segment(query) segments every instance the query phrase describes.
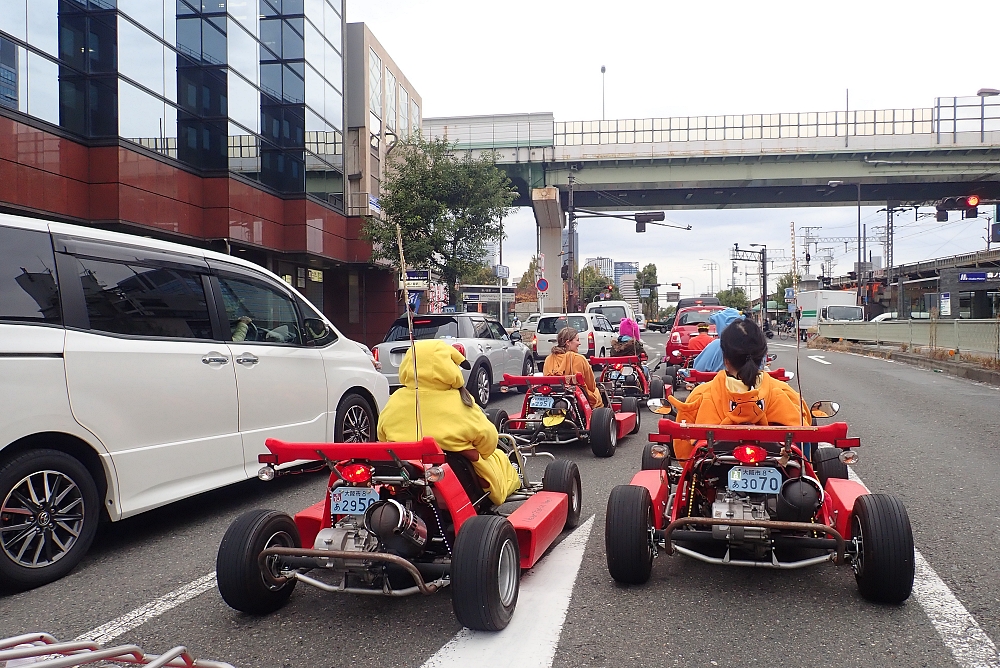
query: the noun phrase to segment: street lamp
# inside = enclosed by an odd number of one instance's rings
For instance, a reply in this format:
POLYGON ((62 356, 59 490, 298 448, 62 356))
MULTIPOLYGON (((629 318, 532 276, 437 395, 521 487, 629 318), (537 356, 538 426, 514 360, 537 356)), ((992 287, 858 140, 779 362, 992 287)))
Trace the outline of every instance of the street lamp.
POLYGON ((605 76, 606 68, 603 64, 601 67, 602 81, 602 121, 605 120, 605 76))
POLYGON ((985 142, 985 98, 1000 95, 1000 90, 992 88, 981 88, 977 93, 981 100, 981 143, 985 142))
MULTIPOLYGON (((718 263, 714 261, 710 260, 706 258, 701 258, 698 260, 704 261, 708 263, 707 265, 703 265, 703 269, 708 269, 710 272, 710 292, 715 295, 714 284, 714 270, 721 268, 718 263)), ((721 269, 720 271, 720 284, 721 282, 721 269)))
MULTIPOLYGON (((861 211, 861 182, 854 182, 857 188, 857 233, 858 255, 858 262, 856 270, 857 286, 857 303, 862 306, 862 289, 861 282, 862 264, 863 260, 862 255, 861 234, 862 236, 861 211)), ((827 185, 833 188, 846 184, 847 182, 839 180, 830 180, 827 185)))

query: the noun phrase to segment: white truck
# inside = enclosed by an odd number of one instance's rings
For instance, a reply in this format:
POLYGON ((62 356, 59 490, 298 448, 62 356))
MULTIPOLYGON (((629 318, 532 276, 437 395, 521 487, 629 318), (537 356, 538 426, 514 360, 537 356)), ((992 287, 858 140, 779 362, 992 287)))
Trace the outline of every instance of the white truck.
POLYGON ((857 297, 855 291, 827 290, 798 292, 796 304, 801 310, 798 325, 798 334, 804 341, 808 330, 824 322, 864 321, 864 309, 857 304, 857 297))

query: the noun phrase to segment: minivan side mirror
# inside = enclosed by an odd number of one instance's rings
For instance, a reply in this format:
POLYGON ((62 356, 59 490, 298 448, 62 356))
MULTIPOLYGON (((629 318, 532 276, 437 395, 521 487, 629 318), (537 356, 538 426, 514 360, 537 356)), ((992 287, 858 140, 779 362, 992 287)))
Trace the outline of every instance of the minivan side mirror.
POLYGON ((325 321, 319 318, 304 318, 303 323, 305 327, 305 334, 306 342, 310 345, 325 345, 332 331, 325 321))

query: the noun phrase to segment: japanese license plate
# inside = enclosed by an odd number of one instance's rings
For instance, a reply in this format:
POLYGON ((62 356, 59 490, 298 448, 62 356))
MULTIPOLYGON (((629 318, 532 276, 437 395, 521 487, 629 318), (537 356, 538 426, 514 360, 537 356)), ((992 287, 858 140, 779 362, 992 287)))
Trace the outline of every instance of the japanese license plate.
POLYGON ((548 409, 552 408, 554 404, 554 398, 547 396, 533 395, 530 400, 529 405, 530 408, 537 408, 548 409))
POLYGON ((379 500, 379 494, 375 489, 368 487, 353 488, 349 487, 340 487, 330 491, 331 501, 331 515, 363 515, 369 506, 379 500))
POLYGON ((755 467, 735 467, 729 470, 728 479, 728 489, 732 491, 751 493, 774 494, 779 493, 782 482, 782 475, 777 469, 768 467, 759 468, 755 467))

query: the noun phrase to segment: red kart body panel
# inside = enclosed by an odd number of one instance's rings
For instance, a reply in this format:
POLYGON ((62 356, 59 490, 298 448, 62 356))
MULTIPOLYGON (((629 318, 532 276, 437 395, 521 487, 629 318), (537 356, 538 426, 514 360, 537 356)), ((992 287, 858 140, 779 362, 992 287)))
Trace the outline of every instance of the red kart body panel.
POLYGON ((767 442, 785 442, 790 435, 792 443, 830 442, 846 439, 848 427, 847 422, 836 422, 821 426, 768 426, 683 424, 667 419, 661 419, 658 424, 658 432, 649 435, 650 442, 668 443, 674 438, 698 441, 708 439, 710 432, 716 441, 767 442))
MULTIPOLYGON (((500 386, 550 386, 554 385, 561 386, 569 385, 573 386, 573 393, 584 417, 588 430, 593 410, 583 389, 585 380, 580 372, 574 376, 513 376, 509 374, 504 374, 500 386)), ((526 426, 517 420, 528 414, 528 404, 530 393, 526 393, 520 413, 507 417, 512 429, 522 429, 526 426)))
POLYGON ((614 416, 617 428, 617 439, 621 439, 632 431, 635 427, 637 417, 636 413, 628 412, 616 412, 614 416))
POLYGON ((294 520, 299 532, 302 546, 310 549, 315 543, 316 537, 320 529, 330 527, 329 494, 325 494, 325 499, 302 510, 294 515, 294 520))
POLYGON ((541 491, 533 495, 512 513, 508 517, 515 530, 518 540, 520 555, 520 565, 522 569, 531 568, 542 556, 562 531, 566 521, 569 509, 567 494, 541 491))
POLYGON ((851 519, 856 498, 869 493, 868 489, 856 481, 832 478, 827 480, 825 489, 826 495, 823 510, 827 512, 829 518, 835 520, 835 527, 845 539, 851 538, 851 519))
POLYGON ((441 466, 446 471, 443 479, 434 484, 434 488, 442 493, 438 495, 451 515, 454 523, 456 534, 464 522, 477 514, 468 496, 457 477, 447 463, 441 466))
POLYGON ((630 356, 606 357, 595 357, 590 360, 592 366, 604 366, 596 382, 606 382, 606 375, 609 370, 618 369, 625 365, 631 365, 638 371, 637 376, 643 396, 648 398, 649 392, 649 380, 643 370, 642 362, 638 356, 634 355, 630 356))
POLYGON ((392 450, 398 458, 417 462, 443 456, 443 452, 431 437, 426 437, 421 441, 413 442, 381 443, 289 443, 271 438, 265 440, 265 445, 278 459, 274 464, 283 464, 301 460, 313 461, 317 459, 317 451, 321 452, 334 461, 353 459, 363 459, 377 461, 392 461, 392 457, 387 450, 392 450))
POLYGON ((635 474, 629 484, 635 486, 645 487, 649 491, 653 505, 654 521, 656 530, 664 528, 663 519, 666 504, 669 494, 669 482, 661 470, 642 470, 635 474))

